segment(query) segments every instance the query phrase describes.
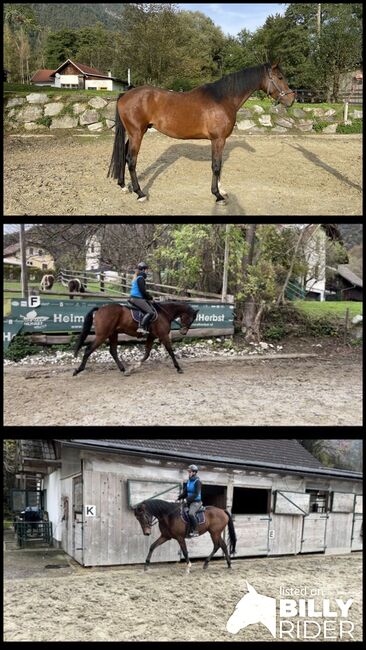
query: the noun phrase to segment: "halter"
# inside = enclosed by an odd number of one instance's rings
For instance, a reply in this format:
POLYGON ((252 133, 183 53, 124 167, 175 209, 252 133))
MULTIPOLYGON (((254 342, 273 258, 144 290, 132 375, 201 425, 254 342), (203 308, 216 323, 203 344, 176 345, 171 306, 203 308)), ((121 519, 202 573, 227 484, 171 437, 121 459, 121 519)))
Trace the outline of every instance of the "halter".
POLYGON ((270 94, 269 90, 271 81, 279 93, 278 97, 275 100, 275 104, 279 104, 279 98, 285 96, 289 94, 293 94, 293 90, 289 90, 288 92, 281 90, 272 76, 272 71, 271 69, 267 69, 268 74, 269 78, 267 89, 267 95, 271 95, 270 94))

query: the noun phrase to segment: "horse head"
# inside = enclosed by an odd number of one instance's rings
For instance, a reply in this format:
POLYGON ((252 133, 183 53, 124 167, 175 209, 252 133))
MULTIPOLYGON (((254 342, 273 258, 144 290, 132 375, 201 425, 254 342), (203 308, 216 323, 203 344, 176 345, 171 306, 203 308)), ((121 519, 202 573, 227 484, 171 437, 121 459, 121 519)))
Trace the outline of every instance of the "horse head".
POLYGON ((274 637, 276 636, 276 599, 258 594, 254 588, 246 581, 248 591, 241 599, 238 603, 233 613, 227 622, 226 628, 228 632, 235 634, 240 630, 251 624, 260 622, 265 625, 274 637))
POLYGON ((151 533, 152 522, 152 518, 147 511, 146 507, 147 506, 143 503, 137 505, 134 509, 134 514, 136 518, 139 522, 141 526, 144 535, 148 537, 151 533))
POLYGON ((263 90, 278 103, 280 103, 287 107, 291 107, 295 100, 296 93, 290 89, 284 76, 282 71, 279 66, 278 62, 265 65, 265 77, 263 81, 264 86, 263 90))

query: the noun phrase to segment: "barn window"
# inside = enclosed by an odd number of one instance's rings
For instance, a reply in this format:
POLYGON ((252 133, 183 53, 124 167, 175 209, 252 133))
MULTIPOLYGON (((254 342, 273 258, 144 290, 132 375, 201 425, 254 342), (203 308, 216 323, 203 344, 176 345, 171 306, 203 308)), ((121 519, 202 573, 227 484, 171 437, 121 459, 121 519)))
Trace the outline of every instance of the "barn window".
POLYGON ((305 493, 310 494, 310 505, 309 509, 310 513, 326 513, 329 509, 329 492, 313 489, 307 489, 305 493))
POLYGON ((232 510, 232 514, 268 514, 270 511, 270 499, 271 491, 266 489, 262 489, 238 487, 234 487, 232 510))

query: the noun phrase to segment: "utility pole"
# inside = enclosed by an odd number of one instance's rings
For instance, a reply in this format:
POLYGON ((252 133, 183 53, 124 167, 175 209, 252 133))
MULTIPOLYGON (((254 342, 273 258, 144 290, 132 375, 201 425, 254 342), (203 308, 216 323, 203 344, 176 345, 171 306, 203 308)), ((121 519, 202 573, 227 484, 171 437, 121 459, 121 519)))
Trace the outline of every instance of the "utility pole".
POLYGON ((318 37, 320 37, 321 27, 321 3, 318 3, 317 20, 317 27, 318 37))
POLYGON ((21 284, 22 298, 28 298, 28 284, 26 262, 26 249, 25 232, 25 228, 24 224, 20 224, 20 242, 21 264, 21 284))
POLYGON ((229 236, 230 224, 226 224, 225 239, 224 265, 223 274, 223 281, 221 301, 225 303, 227 295, 228 273, 229 248, 229 236))

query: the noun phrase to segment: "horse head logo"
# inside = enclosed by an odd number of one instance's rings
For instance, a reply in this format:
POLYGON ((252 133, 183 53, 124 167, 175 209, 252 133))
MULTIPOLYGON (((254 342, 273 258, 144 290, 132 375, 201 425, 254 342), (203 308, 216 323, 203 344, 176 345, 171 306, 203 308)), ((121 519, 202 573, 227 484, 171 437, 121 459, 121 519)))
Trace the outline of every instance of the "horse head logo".
POLYGON ((271 633, 273 637, 276 637, 276 599, 258 594, 254 588, 246 581, 246 586, 248 591, 237 604, 233 613, 228 620, 226 627, 227 631, 233 634, 237 634, 241 629, 246 627, 251 624, 260 623, 266 626, 271 633))

